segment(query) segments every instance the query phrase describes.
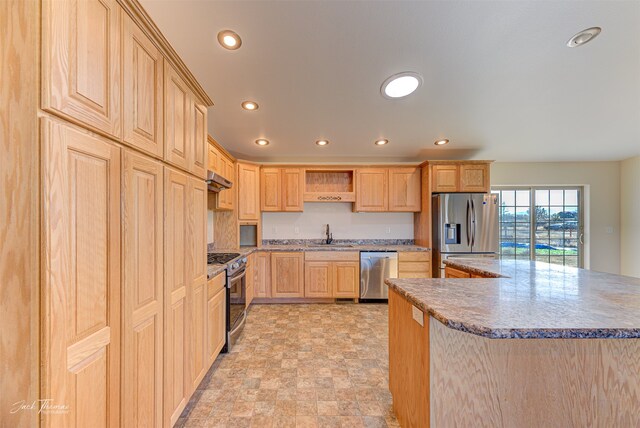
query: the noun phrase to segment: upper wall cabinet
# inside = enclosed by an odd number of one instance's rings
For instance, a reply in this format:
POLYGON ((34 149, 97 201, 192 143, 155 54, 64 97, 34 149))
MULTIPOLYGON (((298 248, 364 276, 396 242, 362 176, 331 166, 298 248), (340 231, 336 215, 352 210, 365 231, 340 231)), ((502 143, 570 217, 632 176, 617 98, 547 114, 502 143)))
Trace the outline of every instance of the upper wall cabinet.
POLYGON ((364 212, 417 212, 421 210, 421 173, 419 167, 402 167, 398 168, 366 168, 357 170, 357 185, 355 211, 364 212))
POLYGON ((410 212, 417 212, 421 211, 421 168, 417 167, 409 168, 390 168, 388 173, 389 175, 389 211, 399 212, 403 211, 410 212))
POLYGON ((242 221, 260 221, 260 165, 237 162, 237 174, 238 214, 238 219, 242 221))
POLYGON ((300 168, 262 168, 260 183, 261 195, 261 211, 271 211, 302 212, 304 201, 304 170, 300 168))
POLYGON ((476 161, 474 162, 438 163, 431 165, 432 181, 432 192, 437 193, 453 193, 457 192, 482 193, 486 193, 490 191, 490 162, 476 161))
POLYGON ((357 186, 355 211, 384 212, 388 210, 388 171, 384 168, 368 168, 364 169, 358 169, 356 173, 356 184, 357 186))
POLYGON ((206 125, 207 123, 207 110, 205 106, 199 103, 194 100, 191 104, 192 109, 191 112, 189 125, 193 131, 190 133, 191 145, 190 143, 189 158, 190 172, 199 177, 205 178, 208 164, 208 154, 207 131, 206 125))
POLYGON ((117 138, 121 138, 121 90, 121 11, 116 0, 45 0, 42 5, 43 24, 42 29, 42 108, 80 122, 117 138))
POLYGON ((192 107, 191 105, 192 101, 186 84, 167 61, 165 67, 165 147, 164 160, 167 162, 185 170, 189 170, 189 160, 190 130, 188 125, 192 107))
POLYGON ((153 156, 161 158, 164 152, 163 118, 163 59, 162 54, 126 13, 123 13, 124 39, 123 66, 124 72, 123 76, 124 84, 123 102, 124 106, 124 141, 129 144, 153 156))

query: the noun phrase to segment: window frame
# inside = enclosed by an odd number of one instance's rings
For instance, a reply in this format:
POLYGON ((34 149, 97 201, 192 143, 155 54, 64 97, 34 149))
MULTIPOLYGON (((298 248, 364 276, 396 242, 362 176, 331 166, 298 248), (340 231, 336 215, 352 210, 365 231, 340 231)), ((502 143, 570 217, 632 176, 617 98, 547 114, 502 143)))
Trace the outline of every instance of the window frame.
MULTIPOLYGON (((578 268, 584 268, 585 240, 585 206, 584 202, 585 198, 585 186, 564 186, 560 185, 552 186, 522 186, 496 185, 491 187, 491 192, 512 191, 524 190, 529 191, 529 260, 536 262, 536 255, 535 246, 538 241, 536 235, 536 191, 555 190, 577 190, 577 196, 578 218, 577 237, 578 248, 577 265, 578 268)), ((502 228, 500 223, 499 228, 499 242, 500 248, 498 256, 502 259, 502 228)), ((514 242, 517 239, 514 234, 514 242)), ((567 266, 564 262, 561 266, 567 266)), ((517 202, 514 208, 518 207, 517 202)), ((563 207, 567 205, 563 202, 563 207)), ((563 262, 566 260, 563 256, 563 262)), ((517 260, 516 256, 513 260, 517 260)))

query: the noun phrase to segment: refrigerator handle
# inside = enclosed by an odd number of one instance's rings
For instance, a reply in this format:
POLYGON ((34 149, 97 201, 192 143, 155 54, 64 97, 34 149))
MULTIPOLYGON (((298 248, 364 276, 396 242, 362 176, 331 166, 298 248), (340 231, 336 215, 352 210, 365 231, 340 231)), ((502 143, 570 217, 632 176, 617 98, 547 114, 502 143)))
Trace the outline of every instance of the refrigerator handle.
POLYGON ((470 202, 471 201, 467 200, 466 215, 466 228, 467 246, 470 246, 470 231, 471 227, 470 214, 470 202))
POLYGON ((471 236, 471 240, 472 252, 473 250, 473 246, 475 246, 476 228, 477 227, 476 220, 475 203, 473 199, 471 199, 471 215, 472 213, 471 221, 472 225, 471 236))

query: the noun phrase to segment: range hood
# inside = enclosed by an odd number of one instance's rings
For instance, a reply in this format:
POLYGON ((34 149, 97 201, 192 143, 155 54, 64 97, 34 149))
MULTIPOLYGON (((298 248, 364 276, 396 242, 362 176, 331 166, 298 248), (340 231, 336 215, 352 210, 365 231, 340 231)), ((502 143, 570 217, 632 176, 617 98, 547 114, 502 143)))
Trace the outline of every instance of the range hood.
POLYGON ((207 170, 207 178, 205 181, 208 186, 208 190, 214 192, 218 193, 222 190, 228 189, 232 187, 232 182, 226 179, 220 175, 212 171, 207 170))

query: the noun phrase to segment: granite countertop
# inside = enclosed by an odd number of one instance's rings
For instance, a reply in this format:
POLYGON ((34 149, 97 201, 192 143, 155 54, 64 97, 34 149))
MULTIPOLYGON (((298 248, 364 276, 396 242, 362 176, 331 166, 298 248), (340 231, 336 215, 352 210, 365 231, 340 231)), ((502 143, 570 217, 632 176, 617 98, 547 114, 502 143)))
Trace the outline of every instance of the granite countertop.
POLYGON ((640 338, 640 279, 538 262, 498 260, 449 259, 445 263, 449 266, 495 278, 447 279, 387 279, 386 283, 413 304, 448 327, 473 334, 495 339, 542 338, 640 338))
POLYGON ((399 252, 406 251, 430 251, 430 248, 412 245, 365 244, 361 245, 357 244, 348 244, 349 246, 339 243, 327 245, 323 245, 306 243, 291 243, 287 244, 276 244, 278 245, 269 244, 258 247, 222 248, 218 248, 209 252, 224 253, 239 253, 240 255, 226 264, 207 264, 208 274, 207 278, 210 279, 219 273, 226 269, 228 263, 232 263, 241 257, 245 257, 256 251, 270 251, 274 252, 281 251, 292 252, 315 251, 395 251, 399 252))

